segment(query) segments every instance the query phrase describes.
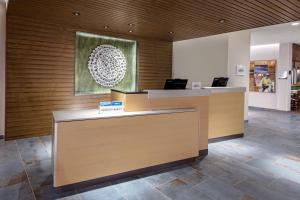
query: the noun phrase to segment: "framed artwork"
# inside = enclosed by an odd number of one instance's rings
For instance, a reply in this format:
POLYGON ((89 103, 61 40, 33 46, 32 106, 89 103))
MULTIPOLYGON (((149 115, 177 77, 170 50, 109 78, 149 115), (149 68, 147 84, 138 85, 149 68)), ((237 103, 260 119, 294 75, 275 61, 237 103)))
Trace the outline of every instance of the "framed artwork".
POLYGON ((275 93, 276 85, 276 73, 277 61, 275 60, 260 60, 258 61, 251 61, 250 64, 250 77, 249 82, 250 80, 249 86, 249 90, 253 92, 274 93, 275 93))
POLYGON ((86 33, 80 32, 76 32, 76 46, 75 69, 75 95, 105 94, 110 93, 111 89, 116 89, 128 91, 135 91, 137 86, 137 42, 134 40, 130 40, 86 33))

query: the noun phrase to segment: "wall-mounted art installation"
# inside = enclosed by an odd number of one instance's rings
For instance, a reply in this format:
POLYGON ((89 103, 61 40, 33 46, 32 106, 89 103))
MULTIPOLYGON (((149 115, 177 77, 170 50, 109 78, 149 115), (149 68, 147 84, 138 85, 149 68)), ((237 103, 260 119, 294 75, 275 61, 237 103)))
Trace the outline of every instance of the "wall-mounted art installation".
POLYGON ((130 91, 135 91, 137 86, 137 41, 111 37, 92 34, 80 32, 76 32, 76 50, 75 73, 75 95, 105 94, 110 93, 110 89, 116 89, 130 91))
POLYGON ((251 61, 250 64, 250 77, 249 82, 250 80, 249 86, 249 90, 254 92, 275 93, 276 84, 276 69, 277 61, 275 60, 260 60, 256 61, 251 61))

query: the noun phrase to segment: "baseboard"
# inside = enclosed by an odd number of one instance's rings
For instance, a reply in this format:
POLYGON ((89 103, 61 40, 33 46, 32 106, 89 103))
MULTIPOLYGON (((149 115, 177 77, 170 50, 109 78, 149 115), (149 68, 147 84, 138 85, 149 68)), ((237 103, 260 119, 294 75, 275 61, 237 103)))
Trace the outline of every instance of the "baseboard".
POLYGON ((104 184, 109 182, 118 181, 122 181, 122 179, 138 178, 137 177, 138 175, 142 176, 144 174, 151 172, 155 173, 155 172, 159 173, 161 171, 168 169, 172 167, 180 166, 184 164, 190 163, 195 161, 198 157, 192 157, 194 158, 190 158, 181 160, 153 166, 140 169, 134 170, 127 172, 117 174, 99 178, 95 179, 67 185, 64 186, 54 187, 56 189, 68 189, 68 188, 72 189, 77 188, 81 189, 87 187, 87 188, 94 185, 104 184))
POLYGON ((239 134, 227 136, 217 138, 213 138, 208 140, 208 143, 212 143, 224 141, 233 139, 240 138, 244 136, 244 133, 240 133, 242 134, 239 134))
POLYGON ((259 107, 250 106, 248 107, 250 111, 251 110, 264 111, 282 112, 289 112, 292 110, 287 111, 285 110, 281 110, 269 108, 265 108, 259 107))
POLYGON ((199 150, 199 157, 207 156, 208 154, 208 149, 203 149, 205 150, 199 150))
POLYGON ((51 134, 32 134, 28 135, 24 135, 14 136, 10 136, 6 135, 5 140, 9 141, 10 140, 27 139, 26 138, 40 137, 44 136, 53 135, 51 134))

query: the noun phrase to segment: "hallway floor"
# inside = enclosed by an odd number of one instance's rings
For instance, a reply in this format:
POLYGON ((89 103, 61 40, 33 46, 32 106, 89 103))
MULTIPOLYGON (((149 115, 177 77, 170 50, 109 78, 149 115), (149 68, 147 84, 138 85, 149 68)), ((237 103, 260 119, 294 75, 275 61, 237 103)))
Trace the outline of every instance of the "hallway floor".
POLYGON ((186 200, 238 200, 300 200, 300 113, 292 113, 255 109, 249 109, 249 122, 246 126, 245 137, 228 141, 209 144, 209 155, 204 159, 188 165, 183 165, 156 173, 145 174, 127 179, 97 185, 72 188, 56 189, 52 188, 51 143, 51 137, 49 136, 9 141, 0 140, 0 200, 9 200, 59 199, 70 200, 162 200, 171 199, 186 200))

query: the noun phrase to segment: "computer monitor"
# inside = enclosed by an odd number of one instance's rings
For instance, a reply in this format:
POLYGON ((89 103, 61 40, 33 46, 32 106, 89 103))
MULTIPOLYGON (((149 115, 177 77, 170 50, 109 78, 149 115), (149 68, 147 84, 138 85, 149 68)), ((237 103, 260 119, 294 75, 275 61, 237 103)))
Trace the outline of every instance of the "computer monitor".
POLYGON ((227 83, 229 79, 228 77, 215 77, 212 84, 212 87, 226 87, 227 85, 227 83))
POLYGON ((181 89, 185 89, 188 81, 187 79, 167 79, 165 83, 164 89, 167 90, 181 89))

